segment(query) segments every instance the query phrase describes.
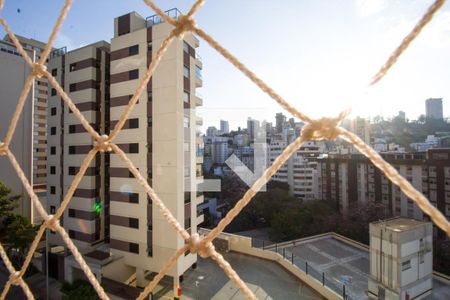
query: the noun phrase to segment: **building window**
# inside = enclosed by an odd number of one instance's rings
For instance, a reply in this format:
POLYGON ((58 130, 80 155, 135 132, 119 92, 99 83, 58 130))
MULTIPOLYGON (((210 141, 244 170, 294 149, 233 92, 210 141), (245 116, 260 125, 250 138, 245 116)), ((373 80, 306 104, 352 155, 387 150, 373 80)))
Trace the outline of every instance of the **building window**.
POLYGON ((420 264, 423 264, 424 262, 424 254, 425 253, 421 252, 419 254, 419 260, 420 264))
POLYGON ((133 144, 129 144, 129 153, 139 153, 139 144, 137 143, 131 143, 133 144))
POLYGON ((69 125, 69 134, 75 133, 76 131, 76 126, 74 125, 69 125))
POLYGON ((189 119, 189 117, 185 116, 184 117, 183 122, 184 120, 184 126, 185 128, 189 128, 189 122, 190 124, 189 119))
POLYGON ((139 244, 135 243, 129 243, 129 252, 139 254, 139 244))
POLYGON ((51 96, 56 96, 57 92, 56 94, 56 90, 57 89, 53 88, 51 90, 51 96))
POLYGON ((54 70, 53 68, 51 72, 52 76, 57 76, 57 69, 55 68, 54 70))
POLYGON ((56 167, 55 166, 51 166, 50 169, 50 174, 55 174, 56 172, 56 167))
POLYGON ((56 187, 55 186, 51 186, 50 189, 50 194, 54 195, 55 193, 56 195, 56 187))
POLYGON ((183 99, 185 101, 183 102, 190 103, 190 94, 188 92, 184 91, 183 99))
POLYGON ((69 230, 69 237, 73 239, 74 237, 75 239, 75 231, 71 230, 69 230))
POLYGON ((50 214, 55 214, 56 209, 55 206, 50 206, 50 214))
POLYGON ((140 127, 139 126, 139 119, 137 118, 133 119, 130 119, 128 123, 129 127, 128 128, 132 129, 140 127))
POLYGON ((148 102, 152 102, 152 93, 150 90, 148 93, 148 102))
POLYGON ((129 218, 129 226, 130 228, 134 228, 138 229, 139 227, 139 220, 136 218, 129 218))
POLYGON ((68 170, 68 174, 71 175, 75 175, 76 173, 76 167, 69 167, 68 170))
POLYGON ((139 71, 140 70, 137 69, 129 71, 129 80, 131 80, 138 79, 139 75, 139 71))
POLYGON ((189 45, 185 42, 184 41, 183 48, 184 52, 189 53, 189 45))
POLYGON ((189 73, 189 69, 186 65, 185 67, 184 65, 183 74, 185 78, 190 78, 189 74, 190 72, 189 73))
POLYGON ((148 52, 152 52, 152 42, 150 42, 152 41, 148 42, 148 52))
POLYGON ((403 271, 407 270, 411 268, 411 264, 410 260, 409 260, 402 262, 402 271, 403 271))
POLYGON ((130 193, 129 196, 129 202, 132 203, 139 203, 139 194, 134 193, 130 193))
POLYGON ((51 148, 50 146, 50 153, 51 155, 55 155, 56 153, 56 147, 52 146, 51 148))
POLYGON ((129 47, 129 56, 136 55, 139 53, 139 47, 138 45, 134 45, 134 46, 129 47))
POLYGON ((69 209, 68 213, 69 217, 75 218, 75 210, 73 209, 69 209))
POLYGON ((56 127, 51 127, 51 135, 56 135, 56 127))
POLYGON ((56 115, 57 111, 57 108, 56 107, 52 107, 51 110, 51 114, 52 116, 56 115))
POLYGON ((75 146, 69 146, 69 154, 76 154, 75 151, 76 147, 75 149, 75 146))
POLYGON ((72 92, 76 91, 76 83, 72 83, 74 84, 70 84, 69 87, 69 92, 72 92))
POLYGON ((75 71, 76 67, 76 63, 72 63, 71 65, 70 63, 70 72, 71 72, 75 71))

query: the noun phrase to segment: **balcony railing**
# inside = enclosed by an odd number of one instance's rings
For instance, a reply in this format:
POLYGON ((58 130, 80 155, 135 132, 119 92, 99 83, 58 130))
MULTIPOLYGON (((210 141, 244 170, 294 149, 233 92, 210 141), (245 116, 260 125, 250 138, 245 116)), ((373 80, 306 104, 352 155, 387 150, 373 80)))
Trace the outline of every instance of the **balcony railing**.
MULTIPOLYGON (((156 14, 146 18, 146 26, 149 27, 164 22, 164 18, 163 20, 158 14, 156 14)), ((164 12, 170 17, 174 19, 176 19, 182 15, 182 14, 177 8, 173 8, 164 12)))
POLYGON ((49 58, 51 59, 54 58, 64 55, 67 53, 67 47, 61 47, 63 48, 56 49, 50 52, 49 58))

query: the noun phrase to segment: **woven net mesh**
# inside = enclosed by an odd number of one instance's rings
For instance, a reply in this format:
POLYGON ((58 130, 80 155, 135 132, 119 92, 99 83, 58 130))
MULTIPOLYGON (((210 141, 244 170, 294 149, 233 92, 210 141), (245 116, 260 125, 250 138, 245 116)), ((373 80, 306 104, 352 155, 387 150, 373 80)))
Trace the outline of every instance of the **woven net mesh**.
MULTIPOLYGON (((162 43, 115 127, 109 135, 101 135, 93 129, 54 77, 46 70, 45 63, 58 32, 74 0, 66 0, 39 60, 35 62, 29 57, 3 17, 0 16, 0 23, 6 31, 32 72, 27 78, 19 98, 6 135, 0 142, 0 156, 5 156, 10 162, 28 193, 37 211, 44 219, 30 247, 25 260, 20 270, 14 268, 2 245, 0 243, 0 255, 11 275, 3 288, 0 299, 5 299, 11 285, 20 285, 28 299, 35 299, 23 277, 46 229, 51 229, 59 234, 101 299, 110 299, 65 230, 58 221, 67 207, 79 183, 97 152, 114 152, 125 164, 170 224, 185 241, 185 245, 177 250, 140 294, 137 299, 145 299, 179 257, 187 251, 197 254, 204 258, 210 257, 215 260, 248 299, 257 299, 253 293, 229 264, 214 248, 212 242, 288 159, 307 140, 333 140, 339 137, 352 144, 376 166, 429 216, 433 222, 450 236, 450 224, 442 213, 436 208, 375 151, 358 137, 340 126, 348 111, 343 112, 334 118, 313 119, 292 106, 235 57, 204 31, 195 24, 194 16, 205 0, 197 0, 187 14, 174 19, 167 15, 150 0, 143 0, 152 9, 166 22, 174 27, 162 43), (206 235, 201 237, 196 233, 190 235, 179 223, 123 151, 112 142, 120 131, 167 49, 174 39, 183 37, 187 33, 191 33, 200 37, 216 50, 289 113, 303 121, 305 125, 299 137, 284 149, 282 153, 244 195, 219 223, 216 227, 206 235), (14 132, 34 79, 45 77, 89 134, 94 138, 95 146, 84 159, 60 206, 53 215, 48 214, 35 194, 31 185, 9 148, 14 132)), ((370 83, 372 85, 382 79, 397 60, 445 2, 444 0, 435 0, 412 30, 403 40, 372 79, 370 83)), ((5 0, 0 0, 0 11, 3 7, 5 0)))

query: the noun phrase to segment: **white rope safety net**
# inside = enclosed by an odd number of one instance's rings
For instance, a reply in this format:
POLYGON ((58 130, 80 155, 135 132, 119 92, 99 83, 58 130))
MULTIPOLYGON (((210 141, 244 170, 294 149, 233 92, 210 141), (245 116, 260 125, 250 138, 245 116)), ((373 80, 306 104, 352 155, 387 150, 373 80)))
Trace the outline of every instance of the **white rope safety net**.
MULTIPOLYGON (((6 156, 17 173, 38 212, 45 220, 39 229, 20 270, 15 270, 2 245, 0 243, 0 254, 10 274, 1 294, 0 299, 5 299, 11 285, 20 285, 28 299, 35 299, 23 276, 31 261, 38 244, 47 228, 57 232, 62 238, 101 299, 109 298, 63 227, 59 224, 59 220, 70 201, 89 164, 98 152, 114 152, 125 164, 170 224, 185 241, 185 245, 170 258, 137 298, 142 299, 146 298, 181 255, 188 250, 205 258, 209 257, 215 260, 248 299, 256 299, 256 297, 230 265, 214 248, 212 242, 251 200, 261 188, 306 140, 334 140, 339 137, 352 144, 376 166, 429 216, 435 224, 450 236, 450 224, 442 213, 436 208, 375 151, 354 134, 339 126, 348 113, 347 111, 334 118, 313 119, 293 107, 248 68, 197 25, 193 17, 205 0, 197 0, 187 14, 175 19, 168 16, 150 0, 143 0, 152 9, 166 22, 174 26, 160 47, 115 127, 108 136, 100 134, 93 129, 54 77, 46 70, 45 63, 60 28, 74 0, 66 0, 38 62, 34 63, 23 48, 4 18, 0 14, 0 23, 4 28, 28 66, 32 69, 32 73, 27 77, 6 135, 0 143, 0 156, 6 156), (171 43, 176 38, 182 38, 185 33, 192 33, 199 36, 215 49, 283 108, 306 124, 298 138, 284 149, 282 153, 253 185, 211 232, 202 238, 196 233, 191 235, 179 224, 152 188, 125 154, 113 141, 118 134, 154 72, 159 62, 171 43), (20 115, 35 77, 46 77, 51 84, 82 125, 95 140, 95 146, 86 156, 57 211, 52 216, 46 212, 9 147, 20 115)), ((446 0, 435 0, 417 24, 401 43, 372 79, 371 86, 382 79, 409 45, 442 6, 446 0)), ((5 1, 0 0, 0 13, 5 1)))

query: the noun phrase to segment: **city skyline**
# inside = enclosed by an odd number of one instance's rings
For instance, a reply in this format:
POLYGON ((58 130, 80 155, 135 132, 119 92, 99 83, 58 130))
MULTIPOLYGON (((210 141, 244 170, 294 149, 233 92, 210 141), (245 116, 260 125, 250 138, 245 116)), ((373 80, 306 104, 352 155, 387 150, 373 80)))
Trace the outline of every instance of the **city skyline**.
MULTIPOLYGON (((415 1, 409 3, 391 2, 378 0, 364 1, 356 0, 343 3, 328 3, 321 1, 297 3, 293 1, 281 6, 273 1, 247 1, 243 3, 230 1, 222 4, 207 1, 197 15, 199 25, 214 36, 220 36, 219 42, 230 48, 231 52, 297 108, 315 117, 333 116, 345 108, 352 107, 354 116, 381 115, 389 117, 397 114, 399 110, 405 111, 407 118, 416 119, 424 110, 423 100, 437 97, 445 99, 450 98, 450 93, 446 85, 450 78, 446 71, 450 64, 445 54, 450 50, 450 41, 443 36, 450 30, 450 7, 446 3, 429 25, 383 81, 371 88, 366 88, 370 79, 390 53, 418 19, 428 3, 415 1), (289 25, 296 28, 296 35, 292 36, 283 33, 289 25), (216 21, 229 19, 244 22, 230 22, 225 28, 216 21), (257 4, 261 7, 257 14, 251 13, 257 4), (267 47, 267 35, 271 36, 271 46, 267 47), (254 28, 258 28, 264 35, 254 33, 254 28)), ((225 111, 244 110, 255 119, 269 119, 278 106, 207 45, 199 54, 206 62, 203 73, 206 80, 200 92, 205 100, 203 111, 205 129, 214 120, 226 119, 225 111)), ((87 9, 86 4, 75 0, 71 13, 64 24, 55 46, 66 46, 70 49, 85 45, 111 35, 110 18, 133 9, 146 17, 154 13, 142 2, 127 4, 118 2, 111 6, 105 1, 98 1, 87 9), (90 11, 95 12, 103 9, 102 18, 89 18, 90 11), (96 31, 90 30, 95 25, 96 31)), ((60 7, 29 4, 23 1, 6 1, 3 14, 14 31, 18 34, 46 41, 50 26, 43 20, 55 19, 60 7), (43 24, 37 27, 26 21, 32 17, 43 24)), ((177 7, 186 12, 191 2, 171 1, 155 1, 165 9, 177 7)), ((246 123, 246 119, 229 120, 231 129, 246 123)), ((450 107, 444 106, 444 118, 450 114, 450 107)), ((2 28, 0 34, 5 35, 2 28)))

